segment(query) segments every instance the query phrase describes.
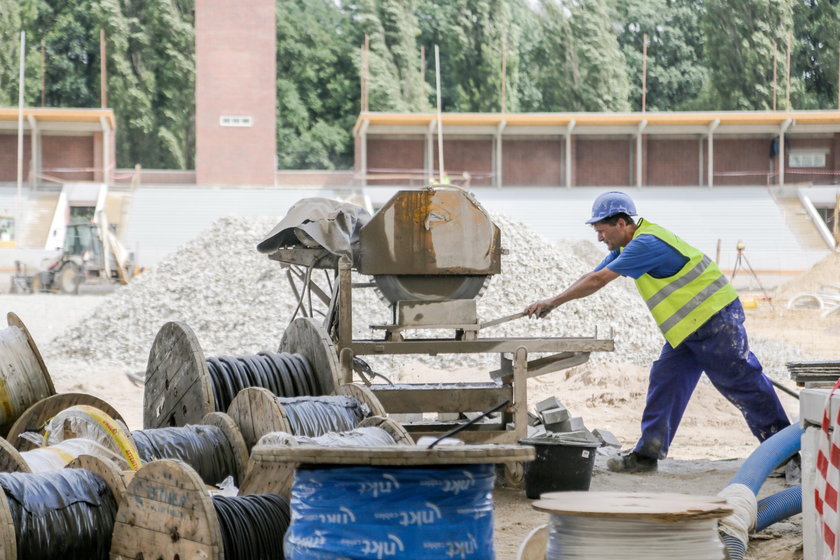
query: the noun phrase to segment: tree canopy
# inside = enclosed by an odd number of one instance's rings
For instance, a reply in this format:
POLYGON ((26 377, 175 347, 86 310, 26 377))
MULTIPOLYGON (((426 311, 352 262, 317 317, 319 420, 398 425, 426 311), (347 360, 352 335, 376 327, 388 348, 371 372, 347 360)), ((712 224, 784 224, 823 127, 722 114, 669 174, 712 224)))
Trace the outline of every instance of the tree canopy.
MULTIPOLYGON (((643 65, 646 76, 646 109, 650 111, 701 110, 767 110, 787 108, 787 50, 790 43, 790 106, 794 109, 835 109, 838 102, 838 51, 840 47, 840 0, 277 0, 277 152, 280 168, 348 168, 353 160, 352 128, 361 107, 362 46, 367 36, 367 97, 370 111, 432 111, 435 106, 435 45, 439 48, 443 111, 465 112, 522 111, 641 111, 643 65), (643 41, 647 36, 647 58, 643 61, 643 41)), ((117 163, 120 167, 191 168, 194 164, 194 0, 0 0, 0 40, 7 47, 0 52, 0 107, 17 104, 20 31, 26 31, 26 104, 62 107, 98 107, 100 103, 100 29, 107 39, 108 104, 115 110, 118 128, 117 163)))

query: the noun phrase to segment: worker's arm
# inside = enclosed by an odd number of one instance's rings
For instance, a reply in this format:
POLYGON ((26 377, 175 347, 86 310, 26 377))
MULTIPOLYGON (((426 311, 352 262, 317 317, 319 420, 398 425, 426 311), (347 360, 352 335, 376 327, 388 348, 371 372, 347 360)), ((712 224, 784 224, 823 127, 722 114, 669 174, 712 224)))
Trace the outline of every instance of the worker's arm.
POLYGON ((594 293, 619 276, 619 274, 607 268, 602 269, 585 274, 576 281, 568 288, 558 295, 554 297, 541 300, 531 304, 525 309, 525 313, 530 317, 542 318, 548 315, 552 310, 569 301, 589 296, 594 293))

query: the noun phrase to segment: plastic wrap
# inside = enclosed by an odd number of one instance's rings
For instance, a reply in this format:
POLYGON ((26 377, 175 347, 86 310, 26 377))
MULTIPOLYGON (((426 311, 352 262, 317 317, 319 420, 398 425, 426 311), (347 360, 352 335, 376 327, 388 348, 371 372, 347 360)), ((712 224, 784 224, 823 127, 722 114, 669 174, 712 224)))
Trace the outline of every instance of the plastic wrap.
POLYGON ((15 529, 17 545, 17 558, 29 560, 104 560, 108 558, 117 506, 111 491, 102 479, 90 471, 82 469, 65 469, 41 474, 17 473, 0 473, 0 485, 6 494, 15 529))
POLYGON ((50 446, 22 452, 22 456, 33 473, 42 473, 61 469, 77 457, 84 454, 110 460, 121 470, 129 470, 130 468, 123 456, 95 441, 85 438, 75 438, 60 442, 50 446))
POLYGON ((292 523, 285 539, 285 552, 287 560, 336 560, 345 558, 379 560, 386 558, 400 560, 491 560, 495 558, 493 546, 493 509, 492 494, 494 474, 493 465, 460 465, 450 467, 425 469, 364 467, 336 468, 298 468, 292 490, 292 523))
POLYGON ((111 450, 122 458, 130 470, 138 470, 141 466, 141 460, 136 448, 128 434, 128 430, 122 423, 115 420, 101 410, 89 405, 75 405, 60 412, 49 421, 45 429, 45 441, 48 446, 53 446, 68 439, 81 438, 92 440, 111 450))
POLYGON ((287 447, 292 447, 300 445, 310 445, 326 447, 376 447, 397 445, 393 437, 380 427, 364 427, 345 432, 330 432, 317 437, 297 436, 281 432, 273 432, 265 435, 260 438, 257 445, 263 445, 287 447))
POLYGON ((342 396, 320 396, 316 397, 278 398, 277 400, 283 407, 294 434, 315 437, 331 432, 344 432, 353 430, 370 412, 369 407, 353 398, 342 396))

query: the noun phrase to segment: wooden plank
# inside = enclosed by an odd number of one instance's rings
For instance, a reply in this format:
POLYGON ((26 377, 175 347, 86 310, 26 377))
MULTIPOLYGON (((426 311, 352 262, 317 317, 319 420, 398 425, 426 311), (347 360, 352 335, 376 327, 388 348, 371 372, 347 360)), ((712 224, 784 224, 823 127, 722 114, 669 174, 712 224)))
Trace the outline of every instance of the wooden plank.
POLYGON ((402 464, 420 465, 441 464, 475 464, 498 463, 533 460, 536 452, 532 446, 510 445, 468 445, 451 447, 438 447, 431 449, 416 446, 319 448, 306 446, 278 449, 271 446, 256 446, 252 451, 252 458, 264 461, 271 461, 322 464, 397 465, 402 464))
POLYGON ((439 384, 415 384, 371 385, 370 389, 388 413, 423 412, 474 412, 487 410, 507 400, 513 401, 513 388, 509 385, 497 385, 493 383, 443 383, 439 384))
POLYGON ((75 405, 89 405, 103 411, 109 416, 125 425, 125 421, 115 408, 100 398, 83 393, 64 393, 44 398, 31 406, 17 419, 10 429, 6 439, 20 451, 28 451, 37 447, 33 442, 19 437, 23 432, 36 431, 43 433, 42 428, 46 422, 60 412, 75 405))
POLYGON ((126 490, 125 499, 117 512, 110 554, 111 559, 162 558, 201 558, 209 560, 223 560, 223 553, 220 528, 212 502, 196 472, 182 462, 171 460, 163 460, 149 463, 136 473, 126 490))
POLYGON ((590 352, 614 350, 614 341, 610 339, 578 338, 493 338, 470 340, 456 340, 448 339, 427 339, 396 341, 370 340, 357 340, 348 345, 356 355, 409 354, 433 354, 496 353, 515 352, 517 348, 524 347, 531 353, 590 352))

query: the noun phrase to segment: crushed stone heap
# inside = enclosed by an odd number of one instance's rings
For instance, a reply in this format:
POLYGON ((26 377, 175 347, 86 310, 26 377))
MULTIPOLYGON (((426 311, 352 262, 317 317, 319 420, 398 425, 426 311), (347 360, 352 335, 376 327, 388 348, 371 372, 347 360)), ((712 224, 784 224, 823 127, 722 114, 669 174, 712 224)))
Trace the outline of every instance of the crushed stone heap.
MULTIPOLYGON (((218 220, 207 230, 129 284, 106 298, 88 317, 51 342, 44 350, 45 357, 78 359, 91 363, 106 362, 120 364, 131 370, 145 369, 149 350, 160 327, 167 321, 181 321, 193 328, 206 356, 252 354, 264 349, 276 349, 297 303, 282 266, 254 249, 279 219, 230 217, 218 220)), ((482 322, 518 312, 532 301, 556 294, 600 261, 605 251, 590 242, 553 243, 523 225, 501 216, 492 216, 502 230, 502 246, 510 252, 502 259, 502 273, 492 278, 477 306, 482 322)), ((597 328, 599 337, 609 337, 611 328, 616 342, 616 352, 592 354, 591 362, 613 361, 647 365, 657 357, 663 340, 630 280, 620 279, 586 299, 567 303, 543 320, 520 319, 481 332, 484 337, 511 336, 592 336, 597 328)), ((386 374, 413 360, 442 368, 477 366, 498 368, 498 355, 403 356, 370 357, 369 361, 376 370, 386 374)), ((390 312, 371 288, 354 291, 354 337, 377 338, 367 325, 388 323, 390 312)), ((784 361, 794 357, 782 351, 778 368, 783 371, 784 361)))

